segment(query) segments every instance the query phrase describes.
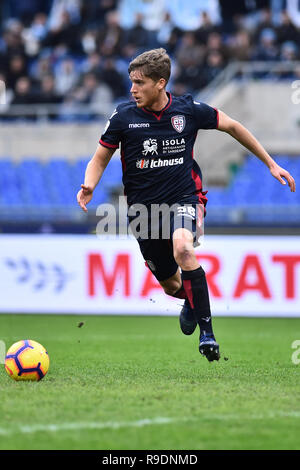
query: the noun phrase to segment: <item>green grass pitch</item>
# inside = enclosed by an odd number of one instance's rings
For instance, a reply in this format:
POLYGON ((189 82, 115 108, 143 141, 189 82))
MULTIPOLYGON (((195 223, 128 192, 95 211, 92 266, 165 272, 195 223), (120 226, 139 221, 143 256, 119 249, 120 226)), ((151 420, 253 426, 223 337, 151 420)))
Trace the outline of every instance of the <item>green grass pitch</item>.
POLYGON ((21 339, 33 339, 46 346, 50 357, 50 370, 41 383, 15 382, 8 377, 2 364, 0 376, 1 399, 0 404, 0 449, 145 449, 186 450, 209 449, 300 449, 300 365, 292 363, 292 342, 300 339, 300 319, 234 318, 214 317, 214 326, 217 339, 220 344, 222 357, 219 362, 210 363, 198 353, 198 333, 188 337, 181 334, 177 317, 100 316, 0 315, 1 340, 5 341, 7 348, 14 342, 21 339), (80 321, 84 322, 81 328, 77 327, 80 321))

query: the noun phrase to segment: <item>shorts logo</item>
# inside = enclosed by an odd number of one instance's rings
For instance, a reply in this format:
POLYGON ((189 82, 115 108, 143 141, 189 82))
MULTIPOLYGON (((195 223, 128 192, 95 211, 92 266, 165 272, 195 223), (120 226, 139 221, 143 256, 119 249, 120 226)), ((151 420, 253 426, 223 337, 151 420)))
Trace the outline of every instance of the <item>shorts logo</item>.
POLYGON ((186 206, 181 206, 177 208, 177 215, 180 216, 185 216, 189 217, 194 220, 195 220, 196 216, 195 208, 194 207, 185 205, 186 206))
POLYGON ((176 131, 180 133, 184 130, 186 122, 185 120, 185 116, 181 115, 176 115, 171 118, 171 122, 173 127, 176 131))
POLYGON ((148 155, 149 152, 152 155, 156 154, 157 155, 158 155, 157 148, 158 147, 157 140, 155 139, 150 139, 152 138, 148 139, 143 142, 143 146, 144 150, 142 151, 143 155, 148 155))
POLYGON ((146 260, 146 262, 149 268, 152 272, 155 272, 156 271, 156 267, 154 263, 150 260, 146 260))
POLYGON ((140 169, 147 168, 149 167, 149 159, 141 159, 136 161, 136 167, 140 169))

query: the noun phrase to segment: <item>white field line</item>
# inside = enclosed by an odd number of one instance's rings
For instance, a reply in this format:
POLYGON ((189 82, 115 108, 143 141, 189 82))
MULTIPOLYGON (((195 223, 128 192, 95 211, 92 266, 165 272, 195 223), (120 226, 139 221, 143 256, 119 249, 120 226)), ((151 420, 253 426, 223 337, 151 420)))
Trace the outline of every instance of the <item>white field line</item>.
MULTIPOLYGON (((40 424, 29 426, 20 426, 14 429, 10 429, 0 428, 0 436, 15 434, 16 433, 29 434, 37 432, 47 432, 70 431, 86 430, 91 429, 116 429, 132 427, 141 427, 155 425, 163 425, 187 421, 186 418, 176 418, 158 417, 151 419, 144 419, 136 421, 122 422, 82 422, 51 424, 40 424)), ((191 421, 191 418, 187 420, 191 421)))
MULTIPOLYGON (((136 421, 122 422, 113 421, 105 422, 80 422, 51 424, 38 424, 29 426, 21 426, 11 429, 0 428, 0 436, 9 436, 17 433, 26 434, 32 434, 38 432, 81 431, 79 430, 111 429, 115 429, 135 427, 141 427, 156 425, 165 425, 182 422, 196 422, 198 418, 178 418, 158 417, 151 419, 144 419, 136 421)), ((211 420, 228 421, 245 419, 246 420, 258 420, 280 418, 300 418, 300 411, 291 411, 289 412, 274 412, 263 414, 259 414, 244 416, 240 414, 209 414, 199 417, 202 421, 206 420, 211 421, 211 420)))

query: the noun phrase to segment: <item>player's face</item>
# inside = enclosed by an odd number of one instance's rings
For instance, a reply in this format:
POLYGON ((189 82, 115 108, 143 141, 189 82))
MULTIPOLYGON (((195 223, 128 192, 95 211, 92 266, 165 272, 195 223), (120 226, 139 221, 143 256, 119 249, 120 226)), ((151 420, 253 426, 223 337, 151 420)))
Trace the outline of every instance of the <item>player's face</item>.
POLYGON ((158 102, 159 98, 164 87, 165 83, 164 79, 161 79, 156 82, 150 78, 145 76, 141 71, 137 69, 130 73, 130 79, 132 83, 132 86, 130 91, 136 103, 137 107, 141 108, 146 107, 151 109, 154 104, 158 102))

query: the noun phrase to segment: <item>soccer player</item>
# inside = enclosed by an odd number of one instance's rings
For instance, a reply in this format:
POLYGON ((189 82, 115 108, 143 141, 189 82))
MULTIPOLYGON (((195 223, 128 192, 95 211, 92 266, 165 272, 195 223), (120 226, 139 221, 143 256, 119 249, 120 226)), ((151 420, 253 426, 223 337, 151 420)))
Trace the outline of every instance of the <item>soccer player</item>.
POLYGON ((200 330, 199 352, 210 361, 218 360, 220 356, 219 347, 213 332, 209 296, 205 273, 197 260, 194 249, 196 245, 202 218, 207 200, 202 188, 201 172, 193 157, 193 146, 199 129, 216 129, 229 134, 268 166, 271 174, 282 184, 288 183, 291 191, 295 192, 295 182, 289 172, 279 166, 256 139, 244 126, 221 111, 202 103, 194 101, 191 95, 173 97, 166 89, 171 69, 171 61, 165 50, 161 48, 145 52, 137 57, 130 63, 128 72, 132 83, 131 92, 133 100, 119 105, 110 118, 100 139, 98 148, 87 166, 84 182, 77 195, 77 201, 85 212, 95 189, 115 150, 121 145, 124 191, 127 199, 130 224, 136 220, 134 208, 142 204, 149 210, 148 221, 152 223, 152 208, 156 205, 165 204, 173 209, 165 215, 160 214, 155 238, 151 230, 136 237, 147 265, 159 282, 166 294, 185 300, 180 315, 180 324, 182 332, 187 335, 192 334, 198 323, 200 330), (169 224, 168 236, 162 235, 166 224, 169 224))

